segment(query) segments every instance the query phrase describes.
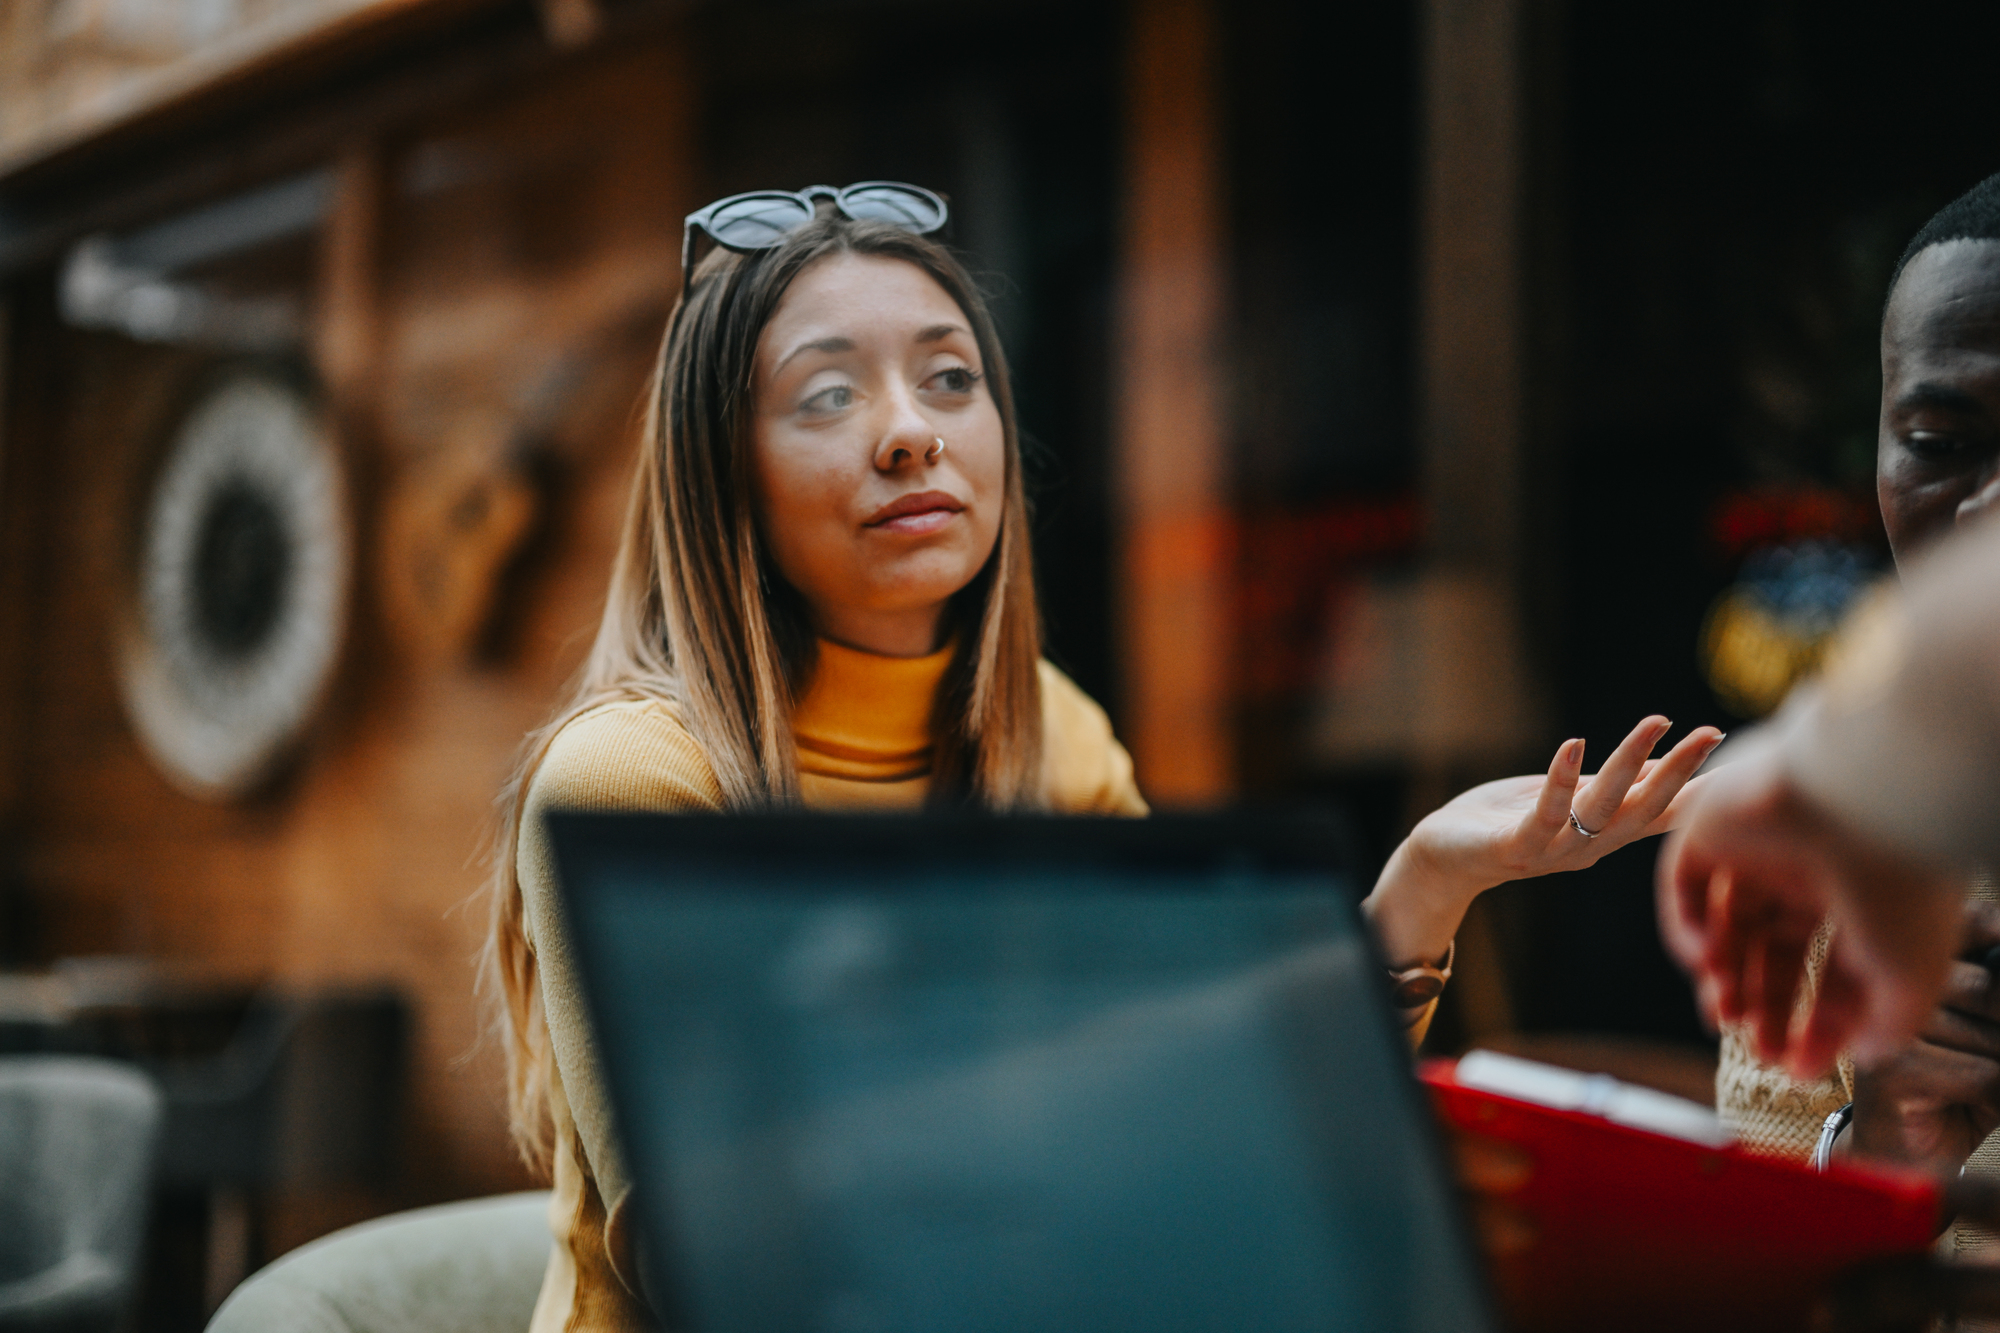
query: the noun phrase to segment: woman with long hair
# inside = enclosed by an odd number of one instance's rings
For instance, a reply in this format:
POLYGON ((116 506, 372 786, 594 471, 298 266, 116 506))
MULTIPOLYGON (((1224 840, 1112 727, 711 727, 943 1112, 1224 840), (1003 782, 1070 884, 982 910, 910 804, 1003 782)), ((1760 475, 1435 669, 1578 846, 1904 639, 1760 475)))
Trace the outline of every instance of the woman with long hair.
POLYGON ((1147 813, 1104 712, 1041 656, 1020 451, 1005 363, 986 304, 960 262, 929 234, 944 222, 944 201, 913 187, 880 184, 722 200, 689 220, 722 244, 697 267, 670 319, 647 401, 643 440, 600 628, 571 696, 530 740, 503 802, 487 955, 508 1058, 510 1120, 528 1162, 554 1173, 551 1221, 557 1239, 533 1325, 536 1330, 633 1329, 649 1322, 631 1261, 627 1178, 587 1029, 540 814, 554 806, 679 812, 777 806, 891 810, 950 805, 1122 815, 1147 813))
MULTIPOLYGON (((699 230, 720 244, 692 273, 670 320, 648 397, 639 459, 599 632, 569 698, 529 741, 502 802, 485 967, 507 1054, 511 1127, 525 1158, 553 1175, 553 1250, 532 1326, 539 1333, 639 1328, 650 1322, 632 1259, 628 1181, 587 1027, 540 814, 551 808, 709 812, 789 805, 826 809, 915 810, 929 805, 1138 816, 1148 811, 1103 711, 1041 657, 1019 444, 1005 362, 981 293, 934 233, 945 221, 944 201, 914 186, 875 183, 731 197, 689 217, 685 266, 699 230)), ((1643 722, 1596 778, 1583 780, 1581 742, 1566 744, 1548 775, 1481 787, 1426 820, 1387 868, 1367 906, 1394 958, 1413 1036, 1419 1037, 1449 970, 1450 938, 1473 895, 1503 880, 1575 867, 1657 827, 1709 741, 1699 732, 1651 770, 1642 766, 1666 721, 1643 722)))

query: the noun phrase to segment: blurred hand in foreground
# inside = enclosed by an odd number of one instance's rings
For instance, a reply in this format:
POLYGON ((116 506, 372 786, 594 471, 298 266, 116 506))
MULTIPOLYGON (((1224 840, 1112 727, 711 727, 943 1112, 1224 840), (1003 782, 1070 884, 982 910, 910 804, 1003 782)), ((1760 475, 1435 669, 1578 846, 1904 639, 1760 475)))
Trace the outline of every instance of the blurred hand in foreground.
POLYGON ((1723 737, 1715 727, 1696 727, 1660 760, 1647 758, 1672 725, 1664 716, 1642 719, 1594 775, 1583 774, 1585 743, 1577 738, 1559 747, 1546 774, 1501 779, 1467 790, 1424 818, 1391 856, 1365 905, 1391 962, 1434 957, 1444 954, 1472 901, 1482 892, 1506 882, 1584 868, 1629 843, 1671 829, 1702 780, 1693 775, 1723 737))
POLYGON ((1741 757, 1708 775, 1657 863, 1657 902, 1663 939, 1672 955, 1692 973, 1707 1021, 1747 1023, 1759 1057, 1804 1080, 1822 1075, 1843 1048, 1865 1067, 1891 1057, 1916 1035, 1937 1002, 1959 934, 1963 884, 1957 876, 1879 849, 1814 808, 1788 780, 1775 743, 1759 737, 1741 757), (1829 912, 1838 923, 1819 985, 1804 1003, 1798 1000, 1813 937, 1829 912))

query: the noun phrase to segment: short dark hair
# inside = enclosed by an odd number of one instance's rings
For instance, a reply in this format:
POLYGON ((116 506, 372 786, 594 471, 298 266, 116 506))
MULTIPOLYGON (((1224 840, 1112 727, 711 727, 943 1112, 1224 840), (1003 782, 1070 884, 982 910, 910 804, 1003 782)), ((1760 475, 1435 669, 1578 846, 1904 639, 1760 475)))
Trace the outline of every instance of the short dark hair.
POLYGON ((1938 211, 1914 236, 1896 263, 1889 286, 1892 292, 1905 267, 1922 251, 1934 245, 1956 240, 2000 240, 2000 172, 1986 178, 1938 211))

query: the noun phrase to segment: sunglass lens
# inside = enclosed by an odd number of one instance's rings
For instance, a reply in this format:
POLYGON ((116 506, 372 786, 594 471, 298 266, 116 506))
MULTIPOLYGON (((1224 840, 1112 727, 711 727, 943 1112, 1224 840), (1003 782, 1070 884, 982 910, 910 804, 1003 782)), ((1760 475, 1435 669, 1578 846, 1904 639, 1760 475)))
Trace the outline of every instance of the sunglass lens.
POLYGON ((851 219, 887 222, 919 234, 935 231, 944 223, 943 207, 933 198, 912 188, 890 184, 866 184, 848 188, 840 197, 841 210, 851 219))
POLYGON ((791 231, 811 220, 814 214, 808 205, 795 196, 778 194, 744 196, 724 203, 706 220, 705 228, 715 240, 726 246, 749 250, 775 245, 791 231))

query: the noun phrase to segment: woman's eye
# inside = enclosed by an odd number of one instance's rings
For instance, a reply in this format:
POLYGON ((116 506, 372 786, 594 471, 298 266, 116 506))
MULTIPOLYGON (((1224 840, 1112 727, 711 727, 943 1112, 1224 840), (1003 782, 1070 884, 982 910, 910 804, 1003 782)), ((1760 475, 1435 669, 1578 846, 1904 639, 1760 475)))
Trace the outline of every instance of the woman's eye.
POLYGON ((853 394, 851 387, 846 385, 834 385, 816 392, 803 401, 801 409, 808 412, 831 412, 843 410, 852 404, 853 394))
POLYGON ((966 367, 951 367, 932 376, 931 383, 943 391, 956 394, 970 393, 980 378, 978 373, 966 367))

